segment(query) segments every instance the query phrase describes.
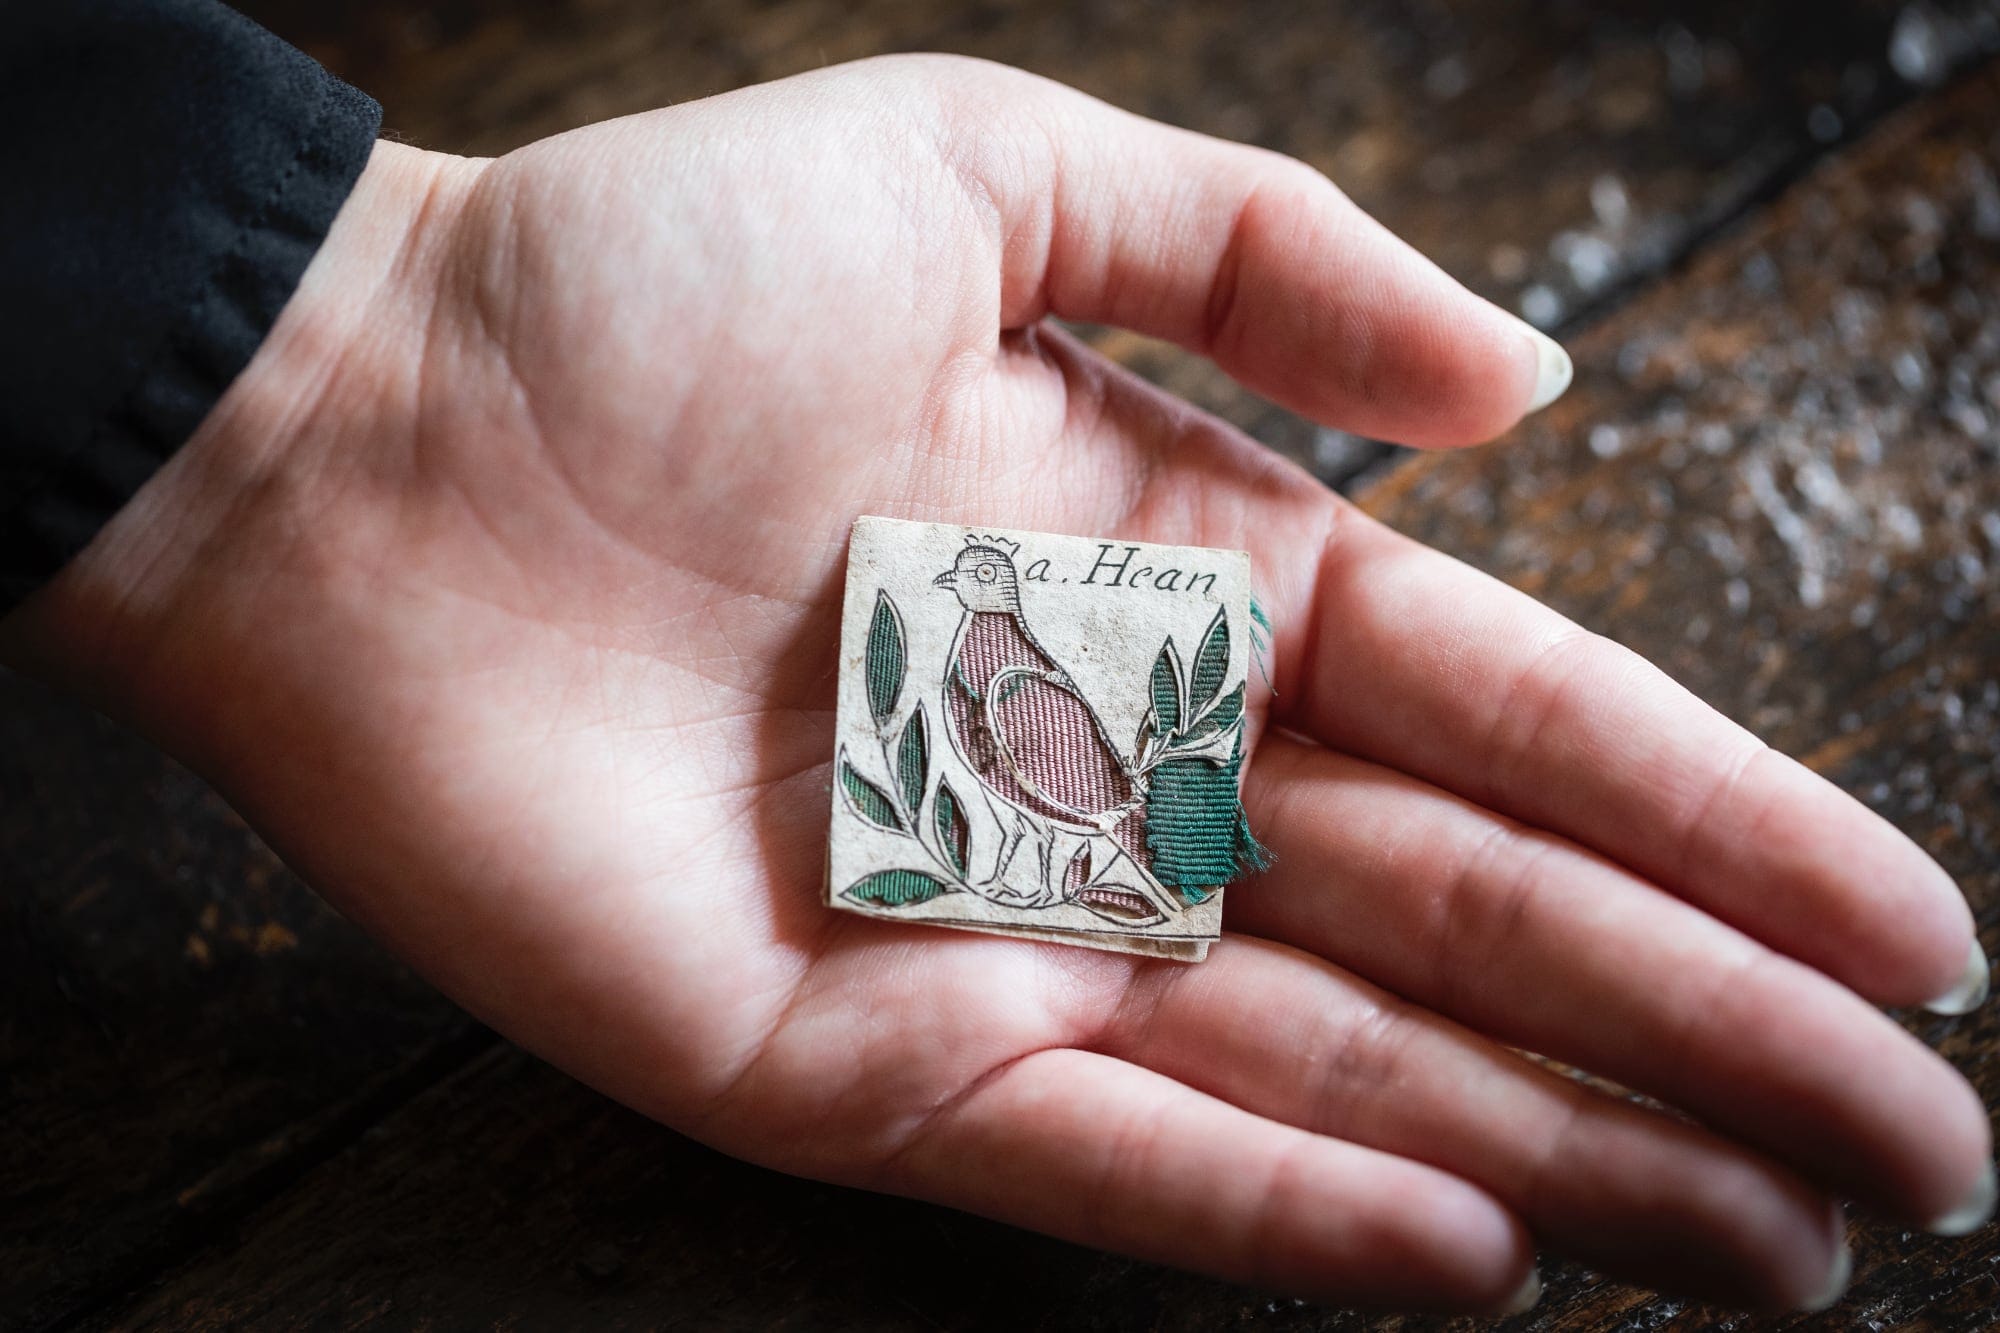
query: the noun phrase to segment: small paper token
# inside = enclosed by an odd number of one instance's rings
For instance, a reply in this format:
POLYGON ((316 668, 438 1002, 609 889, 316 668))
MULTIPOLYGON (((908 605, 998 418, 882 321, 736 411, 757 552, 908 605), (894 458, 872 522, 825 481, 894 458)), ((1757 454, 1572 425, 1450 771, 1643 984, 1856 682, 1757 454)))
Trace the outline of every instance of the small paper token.
POLYGON ((827 894, 831 906, 875 916, 1198 961, 1219 936, 1224 885, 1265 858, 1244 820, 1239 797, 1250 659, 1262 625, 1253 618, 1248 553, 863 517, 852 528, 843 616, 827 894))

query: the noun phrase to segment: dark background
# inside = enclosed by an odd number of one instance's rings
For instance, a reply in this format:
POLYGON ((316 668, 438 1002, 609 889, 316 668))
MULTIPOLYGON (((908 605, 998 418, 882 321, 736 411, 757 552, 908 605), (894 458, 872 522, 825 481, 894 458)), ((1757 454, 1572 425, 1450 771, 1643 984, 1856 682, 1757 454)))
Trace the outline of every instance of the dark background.
MULTIPOLYGON (((258 3, 245 9, 383 101, 389 130, 426 147, 490 154, 567 127, 876 52, 941 48, 1022 64, 1154 117, 1302 155, 1465 282, 1566 338, 1579 363, 1572 393, 1493 450, 1418 459, 1297 421, 1173 350, 1120 332, 1092 333, 1099 346, 1305 462, 1375 513, 1652 656, 1707 699, 1894 819, 1960 878, 1994 947, 2000 909, 2000 590, 2000 3, 1570 3, 1524 0, 1275 4, 667 2, 258 3)), ((31 684, 0 677, 0 1328, 391 1326, 395 1327, 1336 1329, 1451 1326, 1325 1310, 1071 1247, 938 1209, 800 1182, 738 1164, 642 1121, 496 1039, 407 973, 307 892, 199 781, 140 742, 31 684)), ((2000 1322, 1996 1233, 1944 1241, 1856 1218, 1856 1288, 1826 1325, 1969 1329, 2000 1322)), ((1556 1263, 1530 1329, 1742 1326, 1764 1323, 1676 1304, 1556 1263)), ((1999 1022, 1985 1015, 1909 1022, 2000 1099, 1999 1022)))

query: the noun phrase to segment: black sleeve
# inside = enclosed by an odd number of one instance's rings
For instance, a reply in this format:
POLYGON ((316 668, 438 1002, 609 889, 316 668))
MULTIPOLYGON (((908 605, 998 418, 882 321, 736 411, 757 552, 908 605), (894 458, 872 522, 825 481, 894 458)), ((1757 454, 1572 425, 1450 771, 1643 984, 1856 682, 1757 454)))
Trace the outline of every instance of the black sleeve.
POLYGON ((0 0, 0 122, 10 127, 0 148, 0 615, 58 571, 187 438, 252 355, 294 289, 368 158, 380 121, 379 107, 290 46, 214 0, 0 0))

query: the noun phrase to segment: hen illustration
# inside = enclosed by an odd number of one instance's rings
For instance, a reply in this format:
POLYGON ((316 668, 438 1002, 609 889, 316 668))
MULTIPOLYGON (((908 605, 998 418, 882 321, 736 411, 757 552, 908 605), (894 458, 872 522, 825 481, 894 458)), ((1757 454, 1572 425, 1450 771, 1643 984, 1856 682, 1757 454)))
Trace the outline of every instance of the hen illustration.
MULTIPOLYGON (((934 584, 953 590, 965 610, 947 660, 944 687, 945 715, 953 746, 989 792, 1050 825, 1077 834, 1102 834, 1116 841, 1138 868, 1148 864, 1144 777, 1136 774, 1105 732, 1102 721, 1068 673, 1040 644, 1022 612, 1015 543, 992 537, 969 537, 953 568, 935 577, 934 584)), ((1064 893, 1101 915, 1121 920, 1156 919, 1162 914, 1150 897, 1124 886, 1089 883, 1090 869, 1080 857, 1065 873, 1064 893)))

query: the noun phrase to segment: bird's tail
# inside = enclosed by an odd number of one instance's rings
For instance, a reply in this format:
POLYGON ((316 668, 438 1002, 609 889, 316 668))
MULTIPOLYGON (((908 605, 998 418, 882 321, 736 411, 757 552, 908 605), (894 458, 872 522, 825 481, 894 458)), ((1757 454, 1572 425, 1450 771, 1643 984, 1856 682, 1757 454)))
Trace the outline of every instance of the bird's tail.
POLYGON ((1239 875, 1268 867, 1271 855, 1251 833, 1241 805, 1239 784, 1242 756, 1240 733, 1228 762, 1190 756, 1163 759, 1150 772, 1145 804, 1144 832, 1150 870, 1156 879, 1177 892, 1190 904, 1198 903, 1239 875))

